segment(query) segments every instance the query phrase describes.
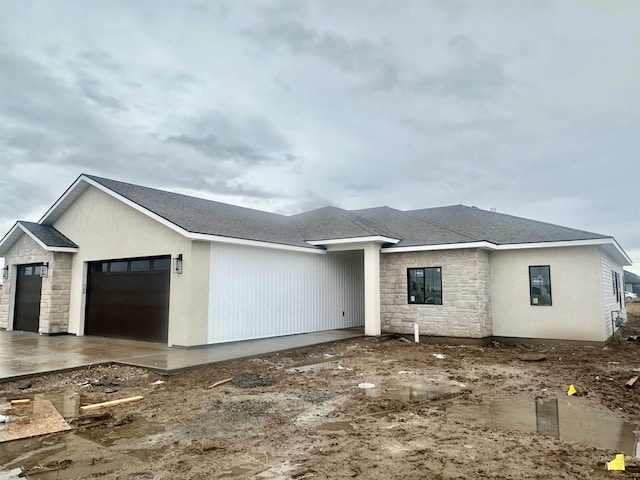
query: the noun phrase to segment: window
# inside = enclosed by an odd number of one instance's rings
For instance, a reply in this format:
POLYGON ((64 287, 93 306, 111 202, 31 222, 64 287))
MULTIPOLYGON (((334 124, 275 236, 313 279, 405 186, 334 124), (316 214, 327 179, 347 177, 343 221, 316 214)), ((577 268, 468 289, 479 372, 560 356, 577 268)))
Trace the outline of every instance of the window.
POLYGON ((132 260, 131 263, 131 270, 132 272, 141 271, 149 271, 151 262, 148 258, 143 260, 132 260))
POLYGON ((115 261, 110 263, 110 272, 127 272, 128 270, 128 261, 115 261))
POLYGON ((552 305, 550 271, 550 266, 529 266, 530 292, 530 304, 533 306, 548 306, 552 305))
POLYGON ((408 287, 408 304, 427 304, 442 305, 442 288, 441 267, 427 267, 423 268, 411 268, 407 269, 408 287))
POLYGON ((166 257, 167 258, 157 258, 153 260, 153 269, 156 271, 160 271, 169 270, 171 265, 171 261, 170 258, 166 257))

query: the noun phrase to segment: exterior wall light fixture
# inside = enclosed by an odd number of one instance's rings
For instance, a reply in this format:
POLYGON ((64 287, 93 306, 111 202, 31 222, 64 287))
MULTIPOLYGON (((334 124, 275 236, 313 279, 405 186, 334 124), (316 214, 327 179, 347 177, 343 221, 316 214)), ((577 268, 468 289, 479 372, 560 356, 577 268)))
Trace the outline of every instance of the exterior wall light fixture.
POLYGON ((9 267, 7 264, 2 270, 2 278, 4 279, 8 279, 9 275, 9 267))
POLYGON ((183 270, 183 256, 182 254, 178 254, 173 260, 174 265, 173 272, 177 274, 182 274, 183 270))
POLYGON ((43 278, 47 277, 48 275, 48 267, 49 263, 47 262, 43 262, 42 267, 41 265, 40 277, 43 278))

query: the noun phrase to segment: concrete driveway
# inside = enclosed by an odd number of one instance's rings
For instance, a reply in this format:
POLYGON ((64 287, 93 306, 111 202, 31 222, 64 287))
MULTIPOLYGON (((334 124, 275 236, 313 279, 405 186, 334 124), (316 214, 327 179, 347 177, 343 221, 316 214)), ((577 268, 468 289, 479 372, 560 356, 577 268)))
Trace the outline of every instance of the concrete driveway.
POLYGON ((164 374, 170 374, 203 365, 237 359, 262 355, 362 336, 363 328, 355 328, 311 333, 229 343, 192 348, 170 348, 163 344, 89 336, 62 335, 54 336, 44 336, 34 333, 18 331, 0 331, 0 383, 52 372, 68 370, 95 365, 112 363, 145 368, 164 374))

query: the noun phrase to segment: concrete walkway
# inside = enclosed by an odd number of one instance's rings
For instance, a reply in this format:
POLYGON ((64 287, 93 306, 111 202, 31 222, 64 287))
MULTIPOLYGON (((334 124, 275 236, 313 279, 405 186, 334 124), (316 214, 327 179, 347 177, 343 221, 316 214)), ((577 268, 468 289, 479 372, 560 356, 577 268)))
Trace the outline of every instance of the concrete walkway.
POLYGON ((179 348, 170 348, 163 344, 89 336, 62 335, 58 336, 42 336, 35 333, 16 331, 0 331, 0 382, 15 380, 41 374, 74 369, 93 365, 113 363, 145 368, 164 374, 171 374, 202 365, 261 355, 363 336, 363 328, 355 328, 311 333, 236 342, 187 349, 179 348))

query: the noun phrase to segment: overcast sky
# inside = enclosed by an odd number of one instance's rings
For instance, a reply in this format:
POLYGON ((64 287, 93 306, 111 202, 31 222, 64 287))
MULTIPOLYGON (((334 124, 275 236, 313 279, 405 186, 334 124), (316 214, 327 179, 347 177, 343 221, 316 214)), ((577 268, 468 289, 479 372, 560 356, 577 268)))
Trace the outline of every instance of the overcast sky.
POLYGON ((290 215, 329 204, 350 209, 386 205, 401 209, 463 204, 612 235, 636 263, 631 269, 640 274, 640 0, 564 1, 353 0, 231 1, 0 1, 0 237, 19 219, 37 221, 80 173, 88 173, 290 215))

